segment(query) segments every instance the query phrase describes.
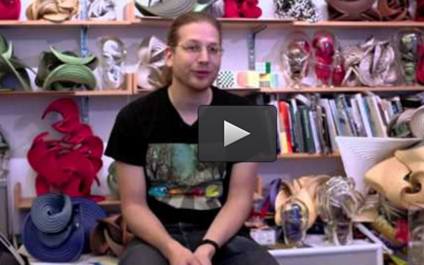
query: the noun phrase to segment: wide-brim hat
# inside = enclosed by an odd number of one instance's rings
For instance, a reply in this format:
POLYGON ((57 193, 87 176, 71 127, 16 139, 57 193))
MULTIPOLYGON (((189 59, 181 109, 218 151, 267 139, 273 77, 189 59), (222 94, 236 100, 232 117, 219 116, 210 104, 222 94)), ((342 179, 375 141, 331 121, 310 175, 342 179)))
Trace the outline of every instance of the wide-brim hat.
POLYGON ((395 151, 394 156, 387 159, 379 163, 366 172, 365 183, 384 196, 395 206, 402 209, 407 209, 411 206, 424 204, 424 192, 423 188, 417 189, 414 187, 423 187, 424 183, 424 146, 420 145, 404 150, 395 151))
POLYGON ((421 141, 419 138, 382 138, 360 137, 336 137, 336 141, 339 148, 343 164, 347 177, 350 177, 354 179, 356 188, 362 195, 367 196, 368 188, 364 181, 364 178, 367 171, 377 164, 393 155, 395 151, 407 148, 421 141))
POLYGON ((159 2, 151 6, 146 6, 141 4, 137 1, 135 1, 135 5, 142 15, 147 16, 156 16, 166 18, 175 18, 185 13, 192 11, 200 12, 204 10, 218 0, 166 0, 168 1, 159 2))
MULTIPOLYGON (((22 233, 22 239, 26 249, 31 256, 41 261, 48 262, 71 262, 77 260, 83 252, 85 244, 85 238, 84 227, 80 225, 81 221, 81 215, 77 213, 72 216, 71 222, 69 225, 69 233, 64 241, 59 240, 57 245, 52 244, 51 240, 46 241, 46 237, 43 237, 42 234, 35 225, 31 218, 31 214, 29 214, 25 217, 22 233)), ((58 238, 64 237, 64 233, 58 234, 58 238)))
POLYGON ((20 14, 21 10, 21 4, 20 0, 12 0, 10 1, 0 1, 0 20, 15 20, 19 19, 20 14))
POLYGON ((51 193, 38 197, 34 203, 34 209, 26 217, 23 225, 22 234, 23 243, 29 254, 39 260, 47 262, 69 262, 77 260, 83 252, 89 252, 89 237, 97 222, 97 219, 105 218, 106 214, 98 205, 91 201, 81 198, 75 198, 71 199, 73 207, 69 207, 69 197, 61 194, 53 194, 51 193), (46 214, 49 210, 52 214, 50 215, 46 214), (59 232, 58 225, 61 228, 59 232), (64 220, 57 220, 62 218, 64 220))

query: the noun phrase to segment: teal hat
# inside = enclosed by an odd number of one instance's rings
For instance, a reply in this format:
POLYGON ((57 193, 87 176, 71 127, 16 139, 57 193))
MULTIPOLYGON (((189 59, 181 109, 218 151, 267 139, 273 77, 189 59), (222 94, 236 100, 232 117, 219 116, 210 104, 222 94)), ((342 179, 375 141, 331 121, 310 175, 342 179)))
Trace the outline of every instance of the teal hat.
POLYGON ((166 18, 175 18, 185 13, 193 11, 197 12, 201 12, 217 1, 218 0, 164 0, 166 1, 160 0, 156 4, 152 5, 150 0, 148 6, 141 5, 137 0, 134 0, 135 4, 140 13, 146 16, 156 16, 166 18))

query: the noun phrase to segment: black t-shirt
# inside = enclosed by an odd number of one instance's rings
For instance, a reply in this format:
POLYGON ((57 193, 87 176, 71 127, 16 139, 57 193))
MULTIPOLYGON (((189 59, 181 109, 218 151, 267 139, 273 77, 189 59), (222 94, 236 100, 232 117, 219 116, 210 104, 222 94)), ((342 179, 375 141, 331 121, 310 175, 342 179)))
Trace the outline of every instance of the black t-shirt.
MULTIPOLYGON (((150 208, 163 224, 182 222, 209 225, 227 199, 229 182, 232 167, 234 163, 207 163, 199 161, 197 153, 198 131, 198 120, 192 126, 185 123, 170 101, 167 88, 162 88, 143 98, 137 99, 126 106, 119 112, 106 149, 106 155, 118 161, 143 167, 146 180, 146 190, 147 202, 150 208)), ((211 105, 253 105, 250 101, 246 99, 212 87, 213 95, 211 105)))

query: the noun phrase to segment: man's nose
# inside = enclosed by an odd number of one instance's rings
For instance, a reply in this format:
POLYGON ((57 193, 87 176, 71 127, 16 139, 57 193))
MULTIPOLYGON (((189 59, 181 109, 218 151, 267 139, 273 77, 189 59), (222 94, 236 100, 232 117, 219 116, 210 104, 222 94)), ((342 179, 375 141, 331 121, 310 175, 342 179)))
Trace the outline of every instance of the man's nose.
POLYGON ((198 59, 199 62, 208 62, 210 58, 208 57, 210 56, 208 51, 206 47, 202 47, 202 48, 199 54, 198 59))

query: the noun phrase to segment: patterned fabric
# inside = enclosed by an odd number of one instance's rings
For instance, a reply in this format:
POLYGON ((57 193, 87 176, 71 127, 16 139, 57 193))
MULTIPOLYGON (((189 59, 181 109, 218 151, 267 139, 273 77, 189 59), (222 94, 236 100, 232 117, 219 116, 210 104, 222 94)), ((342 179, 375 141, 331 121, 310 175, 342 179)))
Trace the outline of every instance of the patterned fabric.
POLYGON ((311 22, 317 22, 320 18, 320 14, 313 2, 314 1, 308 0, 274 0, 275 16, 280 19, 290 19, 303 20, 311 22))
POLYGON ((233 72, 231 71, 220 71, 218 74, 217 81, 216 83, 218 87, 223 89, 232 88, 235 86, 235 76, 233 72))
POLYGON ((148 190, 148 195, 153 197, 157 200, 179 209, 206 210, 215 209, 221 207, 220 197, 223 195, 223 186, 222 181, 226 173, 226 163, 212 163, 200 162, 197 157, 198 149, 198 145, 194 144, 151 144, 148 149, 146 159, 146 174, 151 184, 148 190))

